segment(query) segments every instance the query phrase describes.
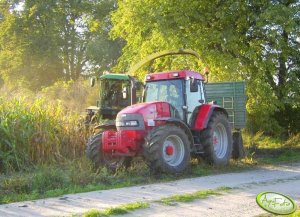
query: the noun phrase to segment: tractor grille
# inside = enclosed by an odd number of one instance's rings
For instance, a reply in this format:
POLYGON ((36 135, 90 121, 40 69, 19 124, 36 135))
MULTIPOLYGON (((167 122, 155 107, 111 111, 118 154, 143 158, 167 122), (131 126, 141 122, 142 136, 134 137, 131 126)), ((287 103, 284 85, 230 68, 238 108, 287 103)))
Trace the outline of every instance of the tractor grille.
POLYGON ((117 126, 117 130, 145 130, 144 120, 142 115, 140 114, 118 114, 116 120, 116 122, 136 121, 138 122, 138 126, 117 126))

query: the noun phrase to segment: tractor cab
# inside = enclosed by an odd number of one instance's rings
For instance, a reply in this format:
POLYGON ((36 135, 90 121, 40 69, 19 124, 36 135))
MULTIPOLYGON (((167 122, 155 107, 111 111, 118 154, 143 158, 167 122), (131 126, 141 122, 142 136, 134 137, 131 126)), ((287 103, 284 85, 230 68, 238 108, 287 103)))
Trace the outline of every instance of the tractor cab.
POLYGON ((192 117, 193 113, 197 107, 205 103, 205 98, 203 86, 203 82, 204 80, 202 75, 198 73, 184 70, 185 71, 176 71, 159 73, 151 74, 146 76, 146 82, 144 96, 144 102, 161 101, 168 102, 172 107, 175 111, 174 116, 187 124, 191 127, 192 121, 192 117))
POLYGON ((128 76, 124 75, 118 76, 120 75, 113 75, 107 74, 109 75, 105 75, 100 78, 99 98, 98 105, 100 112, 104 118, 111 119, 122 109, 127 106, 131 104, 131 100, 130 98, 132 89, 131 86, 131 81, 128 76))
POLYGON ((97 101, 97 106, 91 106, 87 108, 87 124, 93 122, 93 119, 99 119, 114 120, 118 112, 124 108, 137 102, 141 101, 143 85, 138 81, 134 78, 128 75, 122 74, 115 74, 110 73, 102 75, 98 78, 91 78, 91 86, 95 85, 96 81, 98 81, 99 89, 99 97, 97 101))

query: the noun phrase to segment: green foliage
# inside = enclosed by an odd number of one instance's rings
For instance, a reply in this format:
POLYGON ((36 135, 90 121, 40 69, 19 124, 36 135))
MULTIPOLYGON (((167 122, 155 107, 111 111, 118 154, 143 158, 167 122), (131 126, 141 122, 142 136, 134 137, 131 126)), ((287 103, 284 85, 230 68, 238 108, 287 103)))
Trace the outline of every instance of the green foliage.
POLYGON ((111 41, 108 37, 108 32, 111 27, 109 13, 114 9, 116 4, 114 0, 104 1, 91 1, 87 0, 79 1, 74 0, 68 1, 56 1, 48 0, 44 1, 28 0, 22 2, 18 1, 13 1, 1 0, 0 9, 0 14, 2 18, 0 21, 0 41, 1 45, 0 52, 0 78, 13 85, 20 82, 33 90, 38 89, 42 86, 48 86, 58 80, 64 79, 68 81, 69 79, 77 80, 80 75, 90 73, 101 73, 97 70, 109 70, 120 54, 121 44, 119 41, 111 41))
POLYGON ((259 132, 252 136, 248 134, 243 134, 244 140, 244 145, 248 153, 246 160, 250 160, 254 163, 259 163, 276 164, 284 162, 298 162, 300 155, 300 134, 295 135, 290 137, 286 140, 281 139, 277 138, 273 138, 269 136, 264 135, 263 132, 259 132))
POLYGON ((85 217, 99 217, 103 216, 103 214, 101 215, 100 211, 93 209, 91 210, 90 210, 82 215, 85 217))
MULTIPOLYGON (((282 109, 280 110, 275 112, 274 116, 277 121, 278 119, 279 126, 287 131, 289 136, 295 135, 295 134, 299 133, 300 119, 300 103, 299 105, 300 100, 292 103, 286 103, 284 104, 282 109)), ((294 100, 299 100, 297 99, 296 99, 294 100)))
MULTIPOLYGON (((111 34, 114 38, 122 38, 127 42, 123 49, 123 53, 116 68, 121 71, 126 71, 133 63, 154 52, 166 49, 191 48, 199 53, 202 58, 203 65, 207 65, 211 70, 211 81, 234 80, 246 80, 248 100, 247 107, 249 121, 248 127, 251 132, 263 131, 270 134, 291 133, 287 128, 287 124, 300 118, 296 113, 292 118, 284 107, 289 105, 299 111, 298 99, 300 94, 299 59, 299 4, 293 1, 282 2, 274 1, 247 2, 225 1, 167 1, 163 0, 155 1, 151 0, 146 1, 118 1, 118 9, 112 14, 113 28, 111 34), (286 117, 287 121, 283 122, 279 119, 278 112, 281 117, 286 117)), ((189 59, 179 57, 172 60, 167 58, 153 62, 151 70, 157 71, 178 68, 185 68, 199 70, 199 66, 189 59)), ((142 78, 148 69, 144 69, 136 74, 142 78)), ((299 125, 293 124, 293 132, 300 130, 299 125)))
POLYGON ((291 136, 286 140, 281 139, 279 138, 275 138, 265 135, 264 134, 264 133, 260 131, 254 135, 253 136, 249 134, 245 133, 243 135, 244 145, 246 148, 263 149, 272 149, 291 148, 299 148, 300 146, 300 133, 297 134, 293 136, 291 136))
POLYGON ((232 189, 228 187, 222 187, 212 190, 199 191, 192 193, 188 194, 184 194, 174 195, 169 197, 163 198, 155 202, 159 202, 162 203, 166 205, 172 205, 176 202, 189 202, 193 201, 197 199, 201 199, 206 198, 213 195, 219 195, 225 192, 227 192, 232 189))
POLYGON ((287 147, 300 148, 300 133, 296 134, 298 135, 291 136, 285 143, 286 148, 287 147))
POLYGON ((60 170, 56 168, 47 167, 43 167, 38 169, 36 173, 34 175, 32 184, 32 188, 40 194, 41 194, 47 191, 52 190, 56 188, 61 188, 65 187, 68 182, 65 175, 64 175, 63 171, 60 170))
POLYGON ((8 203, 8 202, 41 198, 42 197, 50 197, 59 196, 67 193, 71 193, 87 191, 91 191, 99 189, 106 189, 107 180, 113 180, 113 174, 108 173, 106 169, 99 169, 99 171, 95 171, 92 166, 91 162, 84 158, 78 158, 73 161, 67 161, 56 163, 55 166, 45 165, 37 166, 28 170, 31 172, 21 172, 4 175, 0 180, 0 203, 8 203))
POLYGON ((248 108, 248 130, 252 133, 262 130, 270 135, 290 135, 299 132, 300 109, 299 44, 299 4, 295 1, 259 1, 252 2, 220 1, 178 1, 154 0, 120 1, 113 0, 105 1, 51 1, 26 0, 25 2, 1 0, 0 9, 0 85, 4 81, 6 85, 25 86, 34 90, 54 83, 59 80, 77 80, 81 74, 98 73, 103 70, 111 70, 119 58, 118 65, 113 69, 118 72, 125 72, 135 63, 151 53, 167 49, 190 48, 198 52, 202 58, 202 63, 198 64, 193 57, 167 57, 154 61, 149 67, 145 67, 136 74, 142 80, 147 71, 158 71, 182 68, 200 71, 203 66, 207 66, 211 69, 210 81, 237 80, 247 80, 248 108), (109 34, 116 40, 109 39, 109 34))
MULTIPOLYGON (((25 169, 27 171, 11 172, 1 175, 0 180, 0 203, 8 203, 16 201, 31 200, 40 198, 60 196, 69 193, 75 193, 99 190, 122 187, 131 186, 135 184, 150 183, 155 180, 153 180, 148 176, 149 172, 145 164, 140 163, 132 165, 129 170, 122 169, 118 170, 115 174, 105 168, 99 168, 95 169, 92 163, 84 157, 82 157, 71 160, 64 159, 59 162, 52 162, 48 164, 39 165, 25 169)), ((84 155, 83 151, 80 155, 84 155)))
POLYGON ((103 211, 91 210, 83 214, 84 217, 107 217, 113 215, 121 215, 126 214, 131 211, 138 209, 144 209, 149 207, 150 206, 149 203, 141 202, 137 202, 135 203, 131 203, 115 207, 106 209, 103 211))

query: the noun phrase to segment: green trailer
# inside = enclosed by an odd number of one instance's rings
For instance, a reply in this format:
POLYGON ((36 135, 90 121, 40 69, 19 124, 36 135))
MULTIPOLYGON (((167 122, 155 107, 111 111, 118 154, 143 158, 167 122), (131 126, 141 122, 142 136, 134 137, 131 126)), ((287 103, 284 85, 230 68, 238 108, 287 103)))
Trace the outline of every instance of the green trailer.
POLYGON ((229 120, 232 125, 233 129, 239 130, 245 127, 246 123, 246 109, 245 105, 246 101, 245 86, 245 81, 239 81, 237 82, 224 82, 208 83, 205 85, 205 89, 207 102, 213 101, 227 110, 229 118, 229 120))
POLYGON ((240 130, 245 127, 246 123, 246 89, 245 91, 246 86, 244 81, 239 81, 235 82, 225 82, 207 83, 205 86, 206 99, 208 103, 212 101, 217 104, 226 109, 228 113, 229 123, 230 121, 233 131, 233 149, 232 158, 240 158, 244 157, 245 153, 244 152, 242 135, 240 130))

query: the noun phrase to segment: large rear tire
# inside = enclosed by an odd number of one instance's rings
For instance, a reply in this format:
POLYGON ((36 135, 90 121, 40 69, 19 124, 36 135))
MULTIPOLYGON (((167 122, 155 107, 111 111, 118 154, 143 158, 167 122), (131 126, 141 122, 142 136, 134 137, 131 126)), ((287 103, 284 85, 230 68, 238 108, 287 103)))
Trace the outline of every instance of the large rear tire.
POLYGON ((121 167, 122 166, 129 167, 131 159, 127 157, 127 158, 124 157, 114 156, 108 153, 103 153, 102 150, 102 133, 100 133, 90 138, 87 144, 86 150, 86 154, 89 159, 93 162, 96 167, 103 166, 105 166, 110 169, 114 171, 121 167))
POLYGON ((228 119, 224 113, 218 112, 214 112, 209 120, 207 128, 200 133, 200 137, 204 148, 204 158, 207 163, 217 165, 228 165, 231 157, 232 149, 232 137, 231 128, 228 119))
POLYGON ((167 125, 160 126, 152 130, 148 135, 145 140, 144 149, 144 156, 152 172, 158 172, 173 173, 173 174, 182 172, 188 167, 190 159, 190 141, 187 134, 183 129, 178 126, 171 124, 165 124, 167 125))

